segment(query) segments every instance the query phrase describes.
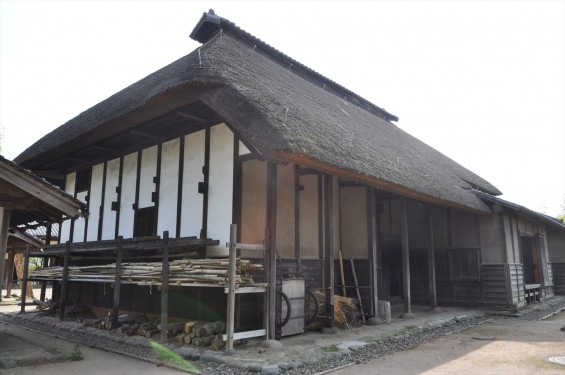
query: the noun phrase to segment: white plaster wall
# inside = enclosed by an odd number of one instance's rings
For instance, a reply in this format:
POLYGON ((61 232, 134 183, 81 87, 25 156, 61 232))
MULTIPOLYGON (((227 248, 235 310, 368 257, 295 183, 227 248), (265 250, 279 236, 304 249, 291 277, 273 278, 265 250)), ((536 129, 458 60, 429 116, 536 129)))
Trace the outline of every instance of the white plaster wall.
POLYGON ((506 256, 509 263, 521 263, 521 259, 515 259, 514 246, 518 246, 518 243, 513 243, 514 237, 513 233, 514 229, 513 230, 514 223, 508 215, 503 215, 504 230, 506 245, 506 256))
POLYGON ((209 179, 208 202, 208 228, 207 237, 220 240, 220 245, 207 248, 207 255, 212 256, 227 256, 227 249, 225 245, 229 240, 229 229, 232 221, 233 195, 233 150, 234 136, 230 129, 224 124, 220 124, 211 128, 210 141, 210 156, 209 179))
MULTIPOLYGON (((82 242, 84 241, 85 229, 85 218, 81 217, 75 220, 73 236, 73 242, 82 242)), ((88 193, 88 191, 82 191, 78 193, 77 194, 77 199, 84 203, 86 203, 86 196, 88 193)))
POLYGON ((137 175, 137 163, 138 153, 134 153, 125 156, 123 160, 123 168, 121 194, 120 208, 119 227, 119 234, 125 238, 133 238, 134 218, 134 211, 132 207, 135 202, 136 181, 137 175))
POLYGON ((246 155, 251 153, 249 149, 245 146, 243 142, 239 141, 239 156, 246 155))
MULTIPOLYGON (((74 196, 76 179, 76 173, 71 173, 66 176, 65 187, 65 192, 69 194, 74 196)), ((70 240, 70 236, 71 220, 65 220, 62 224, 60 234, 60 242, 62 243, 66 242, 70 240)))
POLYGON ((181 237, 191 236, 195 236, 199 237, 202 226, 203 202, 203 195, 198 193, 198 182, 203 182, 202 166, 204 165, 205 153, 205 131, 202 130, 195 133, 190 134, 185 137, 184 157, 183 168, 183 186, 181 216, 181 237))
POLYGON ((341 188, 341 221, 342 225, 341 229, 342 251, 344 258, 367 259, 368 255, 367 214, 367 198, 366 187, 362 186, 357 186, 353 187, 345 187, 341 188))
POLYGON ((139 197, 138 208, 154 207, 154 203, 151 198, 156 186, 152 179, 156 176, 157 158, 158 147, 154 146, 143 150, 142 151, 139 193, 139 197))
POLYGON ((104 167, 104 164, 99 164, 92 167, 91 186, 89 194, 89 215, 87 227, 87 241, 96 241, 98 236, 98 229, 100 214, 99 210, 101 205, 102 191, 104 167))
POLYGON ((319 241, 318 232, 319 228, 318 217, 318 175, 307 175, 300 177, 299 182, 305 188, 299 194, 300 245, 300 258, 319 258, 319 241))
MULTIPOLYGON (((242 162, 242 183, 241 226, 240 230, 241 236, 239 240, 243 243, 262 244, 265 237, 267 202, 267 163, 255 159, 242 162)), ((279 246, 278 239, 278 230, 277 233, 277 246, 279 246)))
POLYGON ((180 139, 175 139, 162 144, 161 167, 158 215, 157 234, 161 236, 164 231, 169 230, 169 237, 176 237, 177 202, 178 192, 179 164, 179 157, 180 139))
MULTIPOLYGON (((295 165, 291 163, 285 165, 279 165, 277 168, 277 200, 276 245, 278 254, 286 258, 295 258, 295 186, 294 175, 295 165)), ((260 232, 264 232, 264 228, 266 224, 261 228, 257 229, 262 238, 265 238, 260 232)), ((264 176, 265 184, 265 196, 266 194, 266 172, 264 176)), ((262 217, 266 220, 266 212, 262 217)), ((266 196, 263 204, 266 205, 266 196)))
POLYGON ((103 209, 102 239, 103 240, 115 239, 116 219, 116 211, 111 210, 112 201, 117 201, 117 197, 116 188, 119 183, 119 179, 120 159, 114 159, 107 162, 106 175, 106 179, 103 209))
POLYGON ((340 190, 339 182, 339 178, 333 175, 333 200, 332 205, 333 211, 332 215, 333 223, 333 238, 334 256, 338 259, 341 244, 340 221, 341 212, 340 207, 340 195, 339 188, 340 190))

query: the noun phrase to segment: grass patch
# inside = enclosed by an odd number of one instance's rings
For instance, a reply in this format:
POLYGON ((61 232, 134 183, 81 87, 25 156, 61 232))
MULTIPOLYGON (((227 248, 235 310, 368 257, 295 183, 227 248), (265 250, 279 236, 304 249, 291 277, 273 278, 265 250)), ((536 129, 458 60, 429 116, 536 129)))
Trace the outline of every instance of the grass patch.
POLYGON ((339 350, 339 348, 335 345, 331 345, 331 346, 324 348, 324 352, 338 352, 339 350))
POLYGON ((195 374, 200 374, 200 370, 194 365, 182 357, 178 354, 174 352, 162 345, 154 341, 151 341, 150 344, 153 349, 157 354, 159 360, 170 363, 176 365, 180 367, 188 372, 195 374))
POLYGON ((84 359, 83 355, 78 344, 76 345, 75 345, 71 353, 71 355, 70 357, 72 361, 80 361, 84 359))

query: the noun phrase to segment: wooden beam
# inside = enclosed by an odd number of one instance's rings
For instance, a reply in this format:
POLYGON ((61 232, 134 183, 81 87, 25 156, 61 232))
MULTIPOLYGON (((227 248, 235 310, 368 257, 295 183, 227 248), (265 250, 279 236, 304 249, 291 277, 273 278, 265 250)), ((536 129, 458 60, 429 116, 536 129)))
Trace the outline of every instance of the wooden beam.
POLYGON ((377 272, 378 268, 378 245, 376 219, 377 215, 376 210, 375 192, 373 187, 367 187, 367 221, 368 243, 368 256, 370 268, 370 272, 371 302, 369 308, 369 312, 371 316, 376 316, 378 309, 378 276, 377 272))
POLYGON ((179 110, 175 112, 177 113, 176 114, 182 117, 196 121, 202 123, 208 123, 210 120, 199 117, 179 110))
POLYGON ((407 208, 406 197, 402 196, 401 199, 401 234, 402 256, 403 285, 404 295, 403 297, 404 301, 404 312, 402 316, 404 318, 412 318, 414 317, 411 311, 410 277, 410 263, 409 256, 410 258, 408 229, 407 208))
POLYGON ((29 255, 30 251, 29 248, 29 244, 27 244, 25 249, 24 262, 24 268, 22 277, 21 300, 21 304, 20 313, 25 313, 26 300, 27 296, 28 279, 29 263, 29 255))
POLYGON ((22 190, 53 207, 69 217, 74 217, 81 216, 80 210, 81 205, 70 198, 63 195, 63 193, 58 189, 44 182, 40 182, 30 175, 19 170, 15 167, 5 164, 0 164, 0 180, 11 181, 9 182, 22 190))
POLYGON ((334 262, 333 229, 333 176, 328 174, 323 176, 324 190, 324 234, 325 256, 325 281, 326 293, 326 325, 330 328, 335 328, 334 294, 334 262))
POLYGON ((38 248, 43 248, 46 244, 38 238, 18 229, 11 231, 10 235, 14 237, 18 238, 31 245, 38 248))
POLYGON ((160 342, 163 344, 167 343, 168 312, 168 301, 169 279, 169 243, 169 232, 165 231, 163 234, 162 247, 162 271, 161 294, 161 331, 160 342))
POLYGON ((111 325, 112 329, 116 329, 118 325, 118 317, 120 301, 121 277, 122 253, 122 244, 123 236, 119 236, 117 239, 116 260, 115 267, 114 290, 113 295, 112 316, 111 325))
POLYGON ((267 219, 266 242, 268 249, 268 272, 267 276, 269 285, 269 298, 268 308, 269 320, 268 339, 275 339, 276 329, 276 243, 276 230, 277 202, 277 165, 272 162, 268 162, 267 169, 267 219))
POLYGON ((231 223, 230 230, 229 255, 228 291, 227 296, 227 308, 226 331, 227 339, 226 350, 230 351, 233 350, 234 333, 235 301, 235 288, 236 266, 236 256, 237 251, 236 247, 237 237, 237 225, 231 223))
POLYGON ((427 256, 428 266, 429 294, 430 292, 430 304, 431 308, 437 307, 437 294, 436 289, 435 266, 435 248, 434 237, 433 214, 433 209, 431 205, 427 205, 428 227, 428 252, 427 256))
MULTIPOLYGON (((6 293, 5 297, 11 297, 11 293, 13 276, 14 267, 15 251, 11 251, 8 256, 7 270, 6 285, 6 293)), ((0 291, 1 293, 1 288, 0 291)))
POLYGON ((67 241, 65 248, 65 251, 63 267, 63 272, 60 290, 59 316, 60 320, 64 320, 64 315, 66 302, 68 285, 69 265, 70 252, 71 246, 71 242, 67 241))
POLYGON ((11 211, 5 208, 0 206, 0 302, 2 297, 1 292, 3 286, 4 278, 4 265, 8 239, 9 233, 8 229, 9 229, 11 211))
POLYGON ((160 137, 150 134, 149 133, 131 129, 130 131, 129 129, 129 133, 135 135, 150 139, 155 141, 159 141, 160 139, 160 137))

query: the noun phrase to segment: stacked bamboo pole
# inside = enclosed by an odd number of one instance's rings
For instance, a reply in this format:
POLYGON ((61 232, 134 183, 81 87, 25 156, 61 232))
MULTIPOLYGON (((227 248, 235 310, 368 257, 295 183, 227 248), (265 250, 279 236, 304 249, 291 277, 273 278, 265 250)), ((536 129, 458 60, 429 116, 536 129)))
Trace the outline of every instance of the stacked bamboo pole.
MULTIPOLYGON (((227 283, 229 268, 229 259, 182 259, 169 262, 169 281, 171 285, 194 284, 206 284, 223 285, 227 283)), ((122 263, 120 273, 121 281, 143 285, 160 283, 162 279, 162 262, 142 262, 137 263, 122 263)), ((116 263, 103 265, 81 266, 69 266, 68 281, 79 281, 83 280, 105 282, 115 282, 116 263)), ((237 259, 235 283, 240 284, 253 283, 252 270, 262 270, 262 265, 252 264, 249 260, 237 259)), ((63 267, 55 266, 36 269, 31 274, 31 278, 61 278, 63 274, 63 267)))

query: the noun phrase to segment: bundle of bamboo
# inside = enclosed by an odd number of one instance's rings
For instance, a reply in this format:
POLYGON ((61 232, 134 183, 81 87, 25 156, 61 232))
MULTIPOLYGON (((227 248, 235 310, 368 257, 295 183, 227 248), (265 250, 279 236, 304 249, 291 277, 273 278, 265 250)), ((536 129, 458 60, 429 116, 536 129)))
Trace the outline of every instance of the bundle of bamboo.
MULTIPOLYGON (((227 281, 229 263, 227 259, 182 259, 169 262, 169 283, 177 285, 200 283, 224 285, 227 281)), ((121 281, 143 285, 155 284, 161 282, 163 269, 162 262, 150 262, 146 263, 121 263, 121 281)), ((113 282, 115 277, 116 263, 103 265, 81 266, 70 266, 68 279, 75 281, 88 281, 113 282)), ((252 263, 248 260, 238 258, 236 264, 236 284, 245 284, 254 283, 250 272, 262 269, 262 265, 252 263)), ((31 274, 30 278, 61 278, 63 274, 63 266, 53 266, 35 269, 31 274)))

